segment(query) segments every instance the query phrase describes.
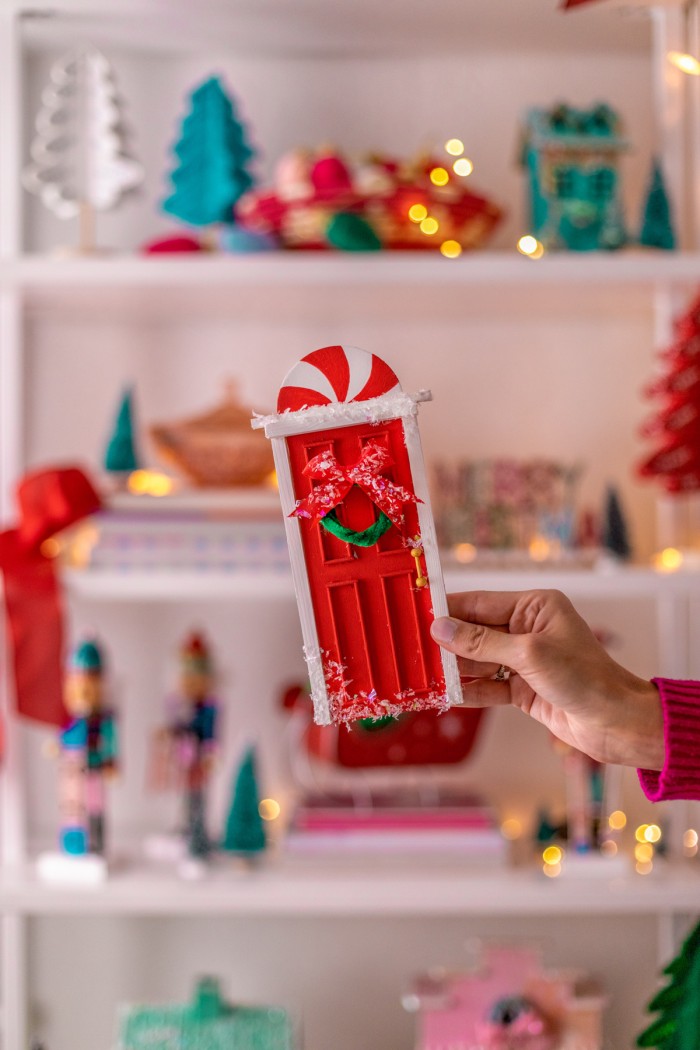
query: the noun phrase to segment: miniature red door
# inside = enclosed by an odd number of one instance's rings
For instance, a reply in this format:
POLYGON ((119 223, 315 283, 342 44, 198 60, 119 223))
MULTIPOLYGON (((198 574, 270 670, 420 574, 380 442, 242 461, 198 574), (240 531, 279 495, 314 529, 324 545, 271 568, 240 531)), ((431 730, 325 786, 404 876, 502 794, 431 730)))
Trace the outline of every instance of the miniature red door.
MULTIPOLYGON (((336 668, 334 686, 344 710, 352 709, 356 718, 383 712, 372 705, 375 698, 414 698, 419 706, 428 706, 432 697, 444 695, 444 675, 439 647, 429 637, 433 614, 429 587, 417 588, 416 579, 423 570, 422 557, 414 557, 406 540, 420 535, 416 504, 410 503, 404 506, 404 528, 393 526, 371 547, 360 547, 340 540, 315 521, 300 520, 303 547, 318 635, 326 669, 336 668)), ((358 462, 369 441, 387 448, 392 464, 382 474, 413 494, 413 482, 401 418, 378 424, 360 424, 317 433, 290 436, 287 440, 295 497, 300 500, 310 494, 315 483, 302 472, 309 461, 329 449, 341 466, 349 467, 358 462)), ((355 485, 336 509, 337 518, 345 528, 360 532, 373 525, 379 511, 363 490, 355 485)))
POLYGON ((436 646, 429 633, 433 617, 447 615, 447 604, 416 417, 418 403, 431 399, 428 391, 406 394, 393 371, 380 357, 355 347, 329 346, 306 355, 290 370, 279 391, 276 415, 254 419, 272 441, 316 721, 321 726, 430 709, 441 710, 463 703, 456 656, 436 646))

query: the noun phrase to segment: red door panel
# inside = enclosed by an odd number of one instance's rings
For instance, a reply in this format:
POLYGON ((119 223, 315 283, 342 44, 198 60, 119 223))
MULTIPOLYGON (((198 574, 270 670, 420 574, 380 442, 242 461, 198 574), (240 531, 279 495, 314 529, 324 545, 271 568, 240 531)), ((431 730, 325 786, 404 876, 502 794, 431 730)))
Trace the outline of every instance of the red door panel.
MULTIPOLYGON (((424 706, 444 706, 445 682, 439 647, 431 640, 429 630, 433 618, 429 587, 416 588, 416 562, 405 539, 420 534, 416 505, 408 504, 404 507, 406 525, 403 533, 393 525, 374 547, 364 548, 342 542, 317 523, 300 518, 300 527, 320 648, 324 654, 327 681, 334 666, 336 671, 328 688, 333 709, 355 718, 384 714, 399 705, 404 711, 413 699, 424 706)), ((401 419, 376 425, 364 424, 325 432, 322 442, 317 434, 291 436, 287 440, 296 499, 307 497, 315 483, 302 473, 307 462, 319 453, 330 449, 342 466, 356 463, 367 441, 386 443, 394 464, 384 474, 413 493, 414 489, 401 419)), ((361 488, 353 487, 336 511, 340 523, 359 532, 374 523, 378 510, 361 488)))

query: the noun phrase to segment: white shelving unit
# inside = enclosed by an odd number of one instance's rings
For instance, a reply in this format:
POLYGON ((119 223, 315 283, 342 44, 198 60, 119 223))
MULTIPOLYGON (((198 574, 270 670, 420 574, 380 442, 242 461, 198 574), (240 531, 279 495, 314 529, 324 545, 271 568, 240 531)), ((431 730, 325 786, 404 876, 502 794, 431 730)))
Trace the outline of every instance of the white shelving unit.
MULTIPOLYGON (((421 253, 365 257, 297 255, 153 258, 118 253, 97 259, 61 259, 25 250, 22 197, 17 176, 25 155, 25 127, 28 123, 25 43, 50 50, 88 32, 104 46, 149 48, 159 55, 169 47, 186 52, 191 41, 212 51, 236 42, 230 16, 215 4, 200 22, 185 5, 147 0, 54 0, 55 17, 41 18, 21 0, 10 0, 0 12, 0 358, 0 515, 7 523, 14 518, 12 487, 28 463, 31 437, 25 414, 32 401, 31 342, 35 325, 119 315, 126 324, 169 311, 195 327, 207 310, 231 318, 241 308, 282 319, 294 308, 306 313, 331 297, 341 302, 343 330, 359 296, 363 305, 416 299, 417 289, 426 292, 425 314, 440 310, 445 302, 491 303, 496 316, 513 296, 542 305, 554 295, 580 296, 588 313, 611 299, 653 310, 657 340, 663 340, 678 295, 700 282, 700 252, 693 203, 698 193, 695 146, 686 147, 682 115, 694 111, 696 92, 665 69, 665 49, 679 45, 696 26, 686 26, 679 4, 653 11, 656 104, 668 179, 682 208, 683 250, 672 254, 648 252, 548 256, 535 262, 504 250, 489 250, 452 261, 421 253)), ((656 956, 666 957, 684 920, 700 903, 700 877, 693 867, 672 866, 644 878, 634 875, 618 880, 547 879, 530 870, 484 872, 453 861, 427 864, 324 864, 278 859, 262 870, 217 869, 201 884, 187 884, 134 861, 99 887, 79 891, 42 885, 28 866, 26 742, 13 714, 8 680, 0 680, 6 730, 0 817, 0 886, 1 920, 0 997, 3 1050, 29 1050, 28 932, 43 923, 189 917, 203 921, 370 919, 375 924, 408 918, 502 924, 564 924, 581 919, 605 932, 617 921, 638 920, 653 926, 656 956)), ((604 572, 536 570, 510 573, 448 568, 447 589, 556 587, 584 602, 651 602, 660 673, 682 677, 691 669, 690 632, 700 577, 690 573, 662 575, 643 568, 604 572)), ((291 582, 284 573, 250 575, 85 572, 65 574, 70 604, 127 619, 145 606, 170 609, 184 602, 227 609, 245 601, 292 602, 291 582)), ((317 32, 302 34, 288 11, 265 36, 265 19, 241 1, 239 16, 257 46, 305 55, 305 47, 333 50, 334 32, 326 17, 331 7, 308 0, 302 7, 317 32)), ((453 19, 476 47, 488 39, 472 33, 478 5, 460 2, 450 4, 442 30, 434 24, 431 46, 455 50, 445 26, 453 19)), ((394 18, 380 23, 372 48, 395 55, 407 38, 406 13, 390 3, 394 18)), ((579 46, 585 50, 601 40, 607 5, 595 5, 582 24, 579 46)), ((542 3, 521 44, 532 48, 551 22, 542 3)), ((618 26, 606 42, 622 49, 639 28, 630 24, 629 34, 618 26)), ((362 50, 362 36, 349 25, 345 48, 362 50)), ((500 27, 491 27, 488 47, 495 47, 506 23, 502 12, 500 27)), ((376 4, 354 5, 366 21, 374 16, 376 4)), ((431 27, 417 19, 411 46, 431 27)))

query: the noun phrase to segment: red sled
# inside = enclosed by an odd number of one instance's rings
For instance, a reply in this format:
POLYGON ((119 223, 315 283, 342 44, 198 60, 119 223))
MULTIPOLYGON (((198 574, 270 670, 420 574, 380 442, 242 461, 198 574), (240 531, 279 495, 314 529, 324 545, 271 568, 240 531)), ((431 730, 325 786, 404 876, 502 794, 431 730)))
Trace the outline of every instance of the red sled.
POLYGON ((293 367, 280 389, 277 414, 252 421, 271 439, 286 529, 316 723, 324 725, 398 716, 408 711, 439 710, 463 703, 457 658, 439 647, 429 635, 433 619, 448 612, 417 422, 417 404, 432 397, 426 390, 412 396, 403 391, 395 374, 381 358, 354 347, 330 346, 310 353, 293 367))

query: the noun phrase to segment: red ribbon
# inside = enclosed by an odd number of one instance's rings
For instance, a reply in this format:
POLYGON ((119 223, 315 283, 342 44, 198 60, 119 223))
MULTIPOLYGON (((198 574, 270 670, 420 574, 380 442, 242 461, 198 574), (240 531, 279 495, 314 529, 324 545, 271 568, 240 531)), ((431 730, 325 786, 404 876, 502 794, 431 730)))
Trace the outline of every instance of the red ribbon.
POLYGON ((576 6, 580 6, 586 3, 592 2, 592 0, 564 0, 560 5, 561 8, 565 10, 576 6))
POLYGON ((315 487, 309 496, 298 502, 291 515, 319 521, 343 500, 354 484, 358 485, 390 520, 400 528, 403 523, 403 504, 419 502, 414 494, 383 476, 381 472, 393 464, 389 451, 377 442, 371 441, 364 447, 357 463, 347 467, 339 464, 330 450, 321 453, 311 459, 303 470, 304 475, 324 483, 315 487))
POLYGON ((53 559, 42 552, 42 544, 54 535, 100 509, 100 499, 86 475, 75 466, 38 471, 27 474, 17 486, 17 501, 20 513, 18 526, 0 534, 0 569, 3 573, 5 602, 12 656, 17 710, 24 716, 43 722, 61 726, 67 721, 63 700, 63 613, 60 588, 53 559))

